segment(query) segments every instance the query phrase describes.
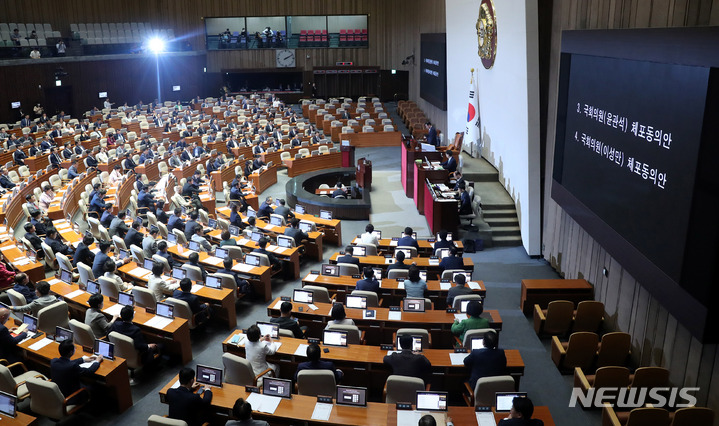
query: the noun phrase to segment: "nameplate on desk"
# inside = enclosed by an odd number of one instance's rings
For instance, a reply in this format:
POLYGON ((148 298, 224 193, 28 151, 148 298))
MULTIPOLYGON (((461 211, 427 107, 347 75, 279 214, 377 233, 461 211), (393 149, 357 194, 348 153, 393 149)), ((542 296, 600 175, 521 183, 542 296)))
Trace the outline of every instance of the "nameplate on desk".
POLYGON ((394 346, 390 344, 381 344, 380 347, 381 350, 393 350, 394 348, 394 346))
POLYGON ((360 279, 361 277, 361 275, 357 274, 353 274, 352 277, 354 279, 360 279))
POLYGON ((490 406, 476 406, 475 409, 476 412, 490 412, 492 411, 492 407, 490 406))
POLYGON ((260 391, 259 387, 255 386, 245 386, 245 391, 248 393, 260 393, 260 391))
POLYGON ((430 256, 429 259, 432 260, 437 260, 439 259, 438 256, 430 256))
POLYGON ((389 309, 391 311, 401 311, 401 310, 400 306, 390 306, 389 309))
POLYGON ((286 301, 290 302, 291 301, 291 297, 287 296, 281 296, 280 299, 282 301, 286 301))
POLYGON ((448 313, 457 313, 457 309, 455 308, 447 308, 446 311, 448 313))
POLYGON ((455 348, 454 351, 454 353, 468 353, 468 349, 466 348, 455 348))
POLYGON ((412 410, 412 403, 408 402, 397 402, 396 405, 396 409, 399 410, 412 410))
POLYGON ((318 270, 311 270, 310 273, 312 275, 320 275, 321 272, 318 270))
POLYGON ((318 338, 307 338, 308 344, 320 344, 320 339, 318 338))
POLYGON ((153 308, 147 307, 145 309, 148 314, 150 314, 154 315, 156 312, 157 311, 153 308))
POLYGON ((328 396, 318 395, 317 398, 317 402, 320 403, 327 403, 332 404, 333 400, 332 396, 328 396))
POLYGON ((434 238, 430 238, 426 240, 430 243, 433 243, 437 240, 434 238))

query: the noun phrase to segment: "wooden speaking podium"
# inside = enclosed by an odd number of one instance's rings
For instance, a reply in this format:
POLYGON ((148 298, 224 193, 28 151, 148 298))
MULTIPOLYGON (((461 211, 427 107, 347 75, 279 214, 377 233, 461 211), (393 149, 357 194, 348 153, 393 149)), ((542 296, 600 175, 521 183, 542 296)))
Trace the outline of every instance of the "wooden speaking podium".
POLYGON ((358 186, 371 192, 372 176, 372 165, 371 161, 367 160, 363 157, 358 160, 356 168, 356 181, 358 186))

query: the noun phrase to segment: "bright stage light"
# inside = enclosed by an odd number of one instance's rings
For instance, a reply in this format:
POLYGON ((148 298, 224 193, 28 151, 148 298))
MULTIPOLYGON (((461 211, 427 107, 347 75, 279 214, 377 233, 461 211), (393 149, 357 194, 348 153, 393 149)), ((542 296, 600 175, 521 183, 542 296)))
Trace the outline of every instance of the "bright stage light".
POLYGON ((158 38, 151 38, 153 39, 148 40, 147 44, 149 49, 154 53, 160 53, 164 51, 165 47, 165 43, 162 39, 158 38))

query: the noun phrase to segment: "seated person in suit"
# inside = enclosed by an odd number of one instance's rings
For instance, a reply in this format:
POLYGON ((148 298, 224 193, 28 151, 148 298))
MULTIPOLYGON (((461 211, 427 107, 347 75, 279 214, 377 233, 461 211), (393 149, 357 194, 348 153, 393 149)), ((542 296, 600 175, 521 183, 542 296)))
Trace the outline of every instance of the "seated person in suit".
POLYGON ((65 244, 61 241, 57 230, 53 227, 47 230, 46 238, 44 242, 52 249, 54 254, 61 253, 67 256, 72 257, 74 250, 72 247, 65 244))
POLYGON ((472 300, 467 305, 467 314, 468 318, 461 321, 455 319, 451 329, 452 334, 457 335, 462 342, 467 331, 478 329, 483 329, 491 327, 488 319, 480 317, 483 312, 483 304, 476 300, 472 300))
POLYGON ((89 309, 86 311, 84 323, 92 328, 92 330, 95 337, 99 339, 105 337, 109 332, 113 324, 119 318, 116 314, 108 323, 106 315, 102 312, 104 300, 103 294, 92 294, 88 300, 89 309))
POLYGON ((408 264, 404 263, 405 257, 405 253, 402 251, 397 251, 395 254, 395 262, 387 266, 387 272, 388 272, 394 269, 409 269, 410 265, 411 264, 408 264))
POLYGON ((10 189, 14 188, 16 184, 12 182, 12 181, 8 175, 8 170, 4 167, 3 167, 0 172, 0 184, 3 188, 10 189))
POLYGON ((458 256, 458 252, 456 247, 449 247, 449 255, 445 257, 440 261, 439 266, 439 270, 441 271, 455 269, 464 269, 464 265, 463 258, 458 256))
POLYGON ((94 240, 93 236, 89 234, 85 234, 81 242, 77 247, 73 257, 72 262, 73 266, 77 266, 78 262, 82 263, 88 266, 88 267, 92 267, 95 255, 90 249, 89 246, 93 244, 94 240))
POLYGON ((470 354, 464 359, 464 365, 470 369, 470 375, 469 382, 472 389, 475 387, 477 380, 484 377, 497 376, 506 374, 506 368, 507 362, 504 350, 498 349, 497 344, 498 340, 496 332, 490 331, 484 334, 483 343, 484 348, 472 350, 470 354))
POLYGON ((184 232, 184 228, 185 226, 184 222, 181 217, 182 215, 182 210, 180 207, 176 207, 173 212, 173 213, 168 219, 167 224, 168 232, 172 232, 173 229, 177 229, 184 232))
POLYGON ((289 226, 284 230, 284 235, 294 238, 295 242, 295 245, 299 247, 302 243, 304 241, 309 239, 308 234, 301 230, 299 227, 300 220, 296 218, 292 218, 289 222, 289 226))
POLYGON ((8 362, 15 362, 21 359, 18 355, 17 343, 19 343, 27 337, 27 332, 23 332, 14 337, 10 333, 16 331, 17 327, 8 328, 5 324, 10 317, 10 310, 5 308, 0 307, 0 358, 8 360, 8 362))
MULTIPOLYGON (((67 397, 81 389, 82 385, 80 380, 82 376, 90 375, 97 371, 103 359, 102 355, 83 356, 74 360, 71 359, 75 352, 74 342, 70 339, 61 342, 58 346, 60 357, 51 360, 51 378, 58 386, 64 397, 67 397), (81 367, 82 363, 92 362, 89 367, 81 367)), ((67 402, 70 405, 78 404, 87 400, 87 393, 80 393, 67 402)))
POLYGON ((196 224, 194 228, 194 232, 190 239, 190 240, 198 243, 202 251, 209 252, 213 250, 212 245, 208 241, 204 235, 204 231, 202 225, 196 224))
POLYGON ((201 303, 198 297, 191 293, 192 286, 192 282, 189 278, 180 279, 179 289, 175 290, 172 297, 176 299, 181 300, 187 303, 192 311, 193 315, 197 315, 196 322, 199 324, 206 322, 209 318, 211 314, 211 308, 209 303, 201 303))
POLYGON ((414 230, 410 227, 406 227, 403 234, 405 234, 398 240, 397 246, 408 246, 413 247, 419 251, 419 246, 416 240, 412 237, 414 230))
POLYGON ((237 286, 240 293, 247 295, 252 295, 253 291, 252 285, 246 280, 240 277, 239 273, 232 271, 233 261, 230 257, 223 259, 223 268, 218 269, 217 273, 230 275, 230 276, 234 277, 237 286))
POLYGON ((26 274, 22 272, 18 272, 14 278, 14 283, 13 289, 25 297, 26 303, 30 303, 38 297, 35 290, 34 286, 31 287, 31 284, 29 278, 26 274))
POLYGON ((116 216, 112 213, 112 209, 113 205, 111 203, 107 203, 103 212, 100 218, 100 224, 104 226, 107 229, 109 229, 111 225, 112 221, 116 216))
POLYGON ((412 298, 424 298, 427 289, 427 285, 425 281, 421 279, 420 274, 419 268, 415 265, 410 265, 408 269, 408 278, 404 281, 404 285, 407 297, 412 298))
POLYGON ((152 343, 146 343, 145 339, 139 327, 132 322, 134 317, 134 306, 124 306, 121 311, 120 316, 121 321, 116 321, 111 327, 110 332, 117 332, 131 338, 135 348, 140 354, 143 364, 147 365, 153 362, 156 354, 161 353, 161 348, 158 344, 152 343))
MULTIPOLYGON (((34 249, 37 253, 40 258, 43 253, 41 243, 42 245, 42 240, 36 233, 36 226, 31 222, 24 224, 24 228, 26 232, 23 237, 30 242, 34 249)), ((42 225, 44 229, 44 226, 40 221, 38 224, 42 225)))
POLYGON ((37 298, 27 304, 20 306, 14 306, 10 308, 13 312, 23 312, 25 313, 30 312, 33 316, 37 316, 38 312, 42 309, 51 305, 52 305, 58 301, 56 297, 50 294, 50 284, 45 281, 41 281, 36 284, 36 292, 37 298))
POLYGON ((133 220, 131 227, 126 234, 124 240, 126 247, 127 245, 128 250, 132 244, 140 248, 142 248, 143 235, 140 229, 142 222, 138 220, 133 220))
POLYGON ((167 260, 170 267, 180 267, 182 264, 174 260, 171 255, 167 250, 168 246, 166 241, 159 241, 157 244, 157 252, 154 254, 161 256, 167 260))
POLYGON ((347 245, 344 251, 344 255, 337 257, 337 263, 345 263, 357 265, 359 268, 360 264, 360 259, 353 257, 353 245, 347 245))
POLYGON ((130 291, 134 286, 128 282, 124 282, 121 277, 117 273, 117 266, 113 259, 106 259, 104 266, 104 273, 103 277, 114 283, 115 287, 116 287, 118 292, 123 291, 130 291))
POLYGON ((458 214, 461 215, 468 215, 473 213, 473 210, 469 194, 466 190, 465 185, 459 185, 460 197, 460 204, 458 214))
POLYGON ((200 225, 197 221, 199 215, 196 211, 192 211, 189 215, 190 220, 185 223, 184 232, 186 238, 189 242, 195 232, 195 226, 200 225))
POLYGON ((277 270, 282 268, 282 264, 280 260, 272 253, 266 250, 266 246, 267 246, 270 240, 266 237, 262 237, 257 243, 259 248, 254 249, 252 253, 258 253, 263 254, 267 256, 273 269, 277 270))
POLYGON ((199 254, 195 252, 192 252, 188 257, 188 263, 186 264, 199 268, 202 274, 202 278, 204 282, 206 279, 207 273, 203 266, 199 263, 199 254))
MULTIPOLYGON (((96 253, 93 261, 92 268, 93 276, 97 278, 103 275, 106 261, 111 258, 107 254, 111 246, 111 242, 103 240, 99 242, 99 247, 100 251, 96 253)), ((130 262, 130 257, 129 257, 115 263, 117 267, 130 262)))
POLYGON ((365 232, 360 235, 360 242, 364 244, 373 244, 377 247, 379 244, 378 238, 373 233, 375 229, 372 224, 368 224, 365 228, 365 232))
POLYGON ((159 199, 158 201, 157 199, 155 214, 157 221, 167 225, 168 223, 169 218, 167 214, 164 210, 165 201, 161 199, 159 199))
POLYGON ((294 217, 293 213, 291 211, 286 205, 286 204, 285 200, 280 198, 276 201, 280 204, 274 210, 274 214, 278 214, 284 218, 286 222, 289 221, 290 217, 294 217))
POLYGON ((531 419, 534 409, 532 401, 526 397, 514 397, 512 403, 509 416, 499 422, 499 426, 543 426, 544 424, 542 420, 538 419, 531 419))
POLYGON ((465 185, 466 187, 466 182, 462 175, 462 173, 458 170, 454 173, 455 181, 455 185, 452 190, 458 191, 461 185, 465 185))
POLYGON ((227 246, 237 246, 237 243, 235 239, 233 239, 229 231, 230 230, 223 230, 221 233, 221 240, 219 245, 220 247, 227 246))
POLYGON ((433 254, 436 255, 438 249, 456 247, 452 240, 447 240, 448 234, 447 230, 440 230, 439 234, 439 238, 437 240, 434 244, 433 249, 434 250, 433 254))
POLYGON ((291 302, 286 301, 281 304, 280 309, 281 317, 274 317, 270 319, 270 322, 278 324, 280 328, 290 330, 293 334, 295 338, 303 338, 304 334, 303 329, 299 325, 297 321, 291 317, 292 310, 293 306, 291 302))
POLYGON ((473 294, 472 290, 465 286, 466 282, 466 278, 464 274, 459 274, 455 276, 454 281, 456 285, 449 289, 447 298, 446 299, 448 308, 449 307, 453 306, 454 300, 456 296, 473 294))
POLYGON ((232 411, 232 417, 238 420, 228 420, 225 424, 225 426, 269 426, 269 423, 263 420, 256 420, 252 418, 252 407, 250 403, 245 401, 243 398, 238 398, 234 404, 232 411))
POLYGON ((340 383, 343 376, 342 370, 335 368, 333 362, 329 361, 321 361, 321 354, 322 351, 319 345, 314 342, 307 347, 306 354, 308 361, 300 363, 297 368, 294 378, 295 382, 297 382, 299 372, 305 370, 328 370, 334 372, 336 383, 340 383))
POLYGON ((345 187, 339 183, 338 184, 338 185, 332 194, 332 198, 349 198, 349 197, 346 191, 346 187, 345 187))
POLYGON ((169 406, 168 417, 186 422, 188 426, 198 426, 202 424, 212 400, 213 395, 208 387, 204 387, 198 394, 194 392, 200 387, 195 381, 195 371, 191 368, 185 367, 180 370, 179 377, 180 386, 176 388, 172 388, 167 391, 166 399, 169 406))
POLYGON ((356 281, 356 290, 366 291, 370 291, 376 293, 379 297, 379 292, 380 286, 378 281, 375 277, 374 271, 372 267, 368 266, 364 268, 363 273, 364 279, 356 281))
POLYGON ((129 229, 127 225, 124 221, 126 214, 126 210, 120 210, 117 215, 114 219, 112 219, 110 227, 108 231, 110 237, 117 235, 121 238, 125 239, 124 238, 129 229))
POLYGON ((271 214, 275 213, 274 212, 274 208, 272 207, 273 199, 271 196, 268 196, 262 204, 261 204, 257 213, 257 217, 262 218, 264 217, 269 218, 271 214))
POLYGON ((238 227, 243 230, 246 226, 242 220, 242 216, 240 214, 240 208, 238 203, 232 202, 230 207, 231 211, 230 218, 229 217, 230 224, 238 227))
POLYGON ((445 153, 447 160, 443 162, 439 163, 444 169, 448 171, 450 175, 453 175, 457 169, 457 163, 453 156, 453 153, 451 149, 448 149, 445 153))
POLYGON ((412 377, 421 378, 426 384, 431 375, 431 363, 424 355, 413 353, 411 349, 413 340, 411 335, 403 335, 399 337, 400 352, 385 356, 382 362, 392 368, 392 374, 412 377))

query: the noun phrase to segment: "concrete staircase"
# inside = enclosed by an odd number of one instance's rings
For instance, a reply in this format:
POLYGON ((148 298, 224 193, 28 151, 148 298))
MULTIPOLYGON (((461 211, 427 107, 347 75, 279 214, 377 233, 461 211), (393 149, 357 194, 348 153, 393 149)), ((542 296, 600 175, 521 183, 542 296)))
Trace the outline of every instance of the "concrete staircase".
POLYGON ((471 158, 467 153, 463 153, 464 167, 463 174, 466 181, 474 182, 475 194, 481 196, 481 202, 483 214, 483 220, 486 224, 486 227, 480 225, 479 233, 485 240, 486 246, 516 246, 522 244, 519 224, 514 202, 503 186, 499 183, 498 172, 492 165, 483 158, 471 158))

